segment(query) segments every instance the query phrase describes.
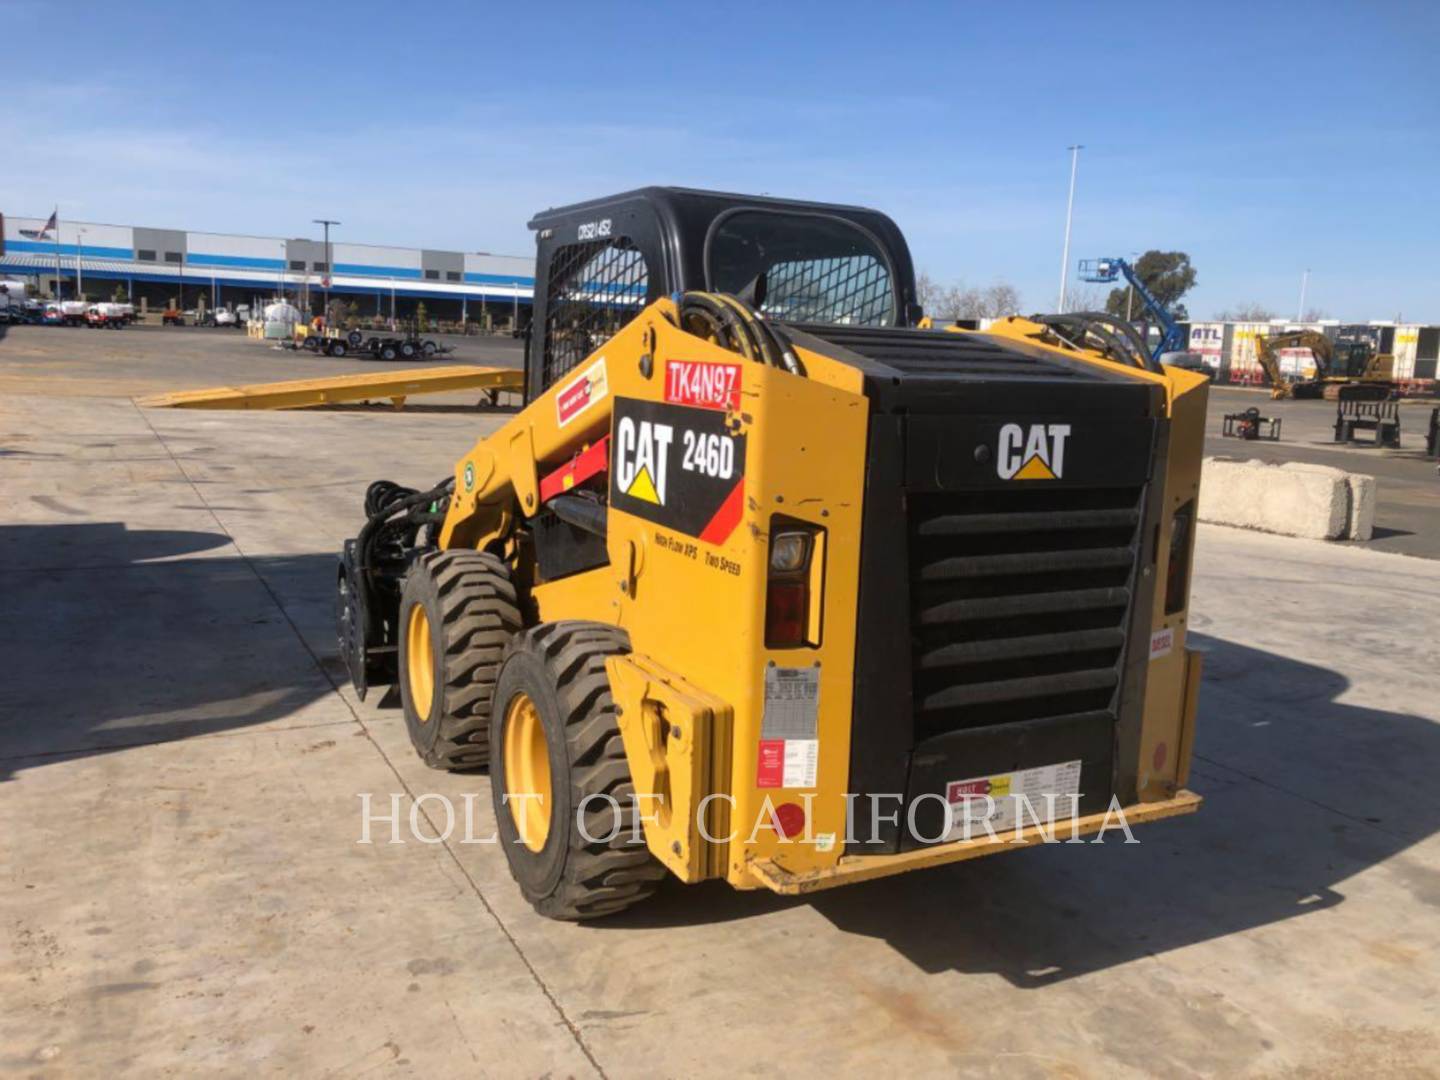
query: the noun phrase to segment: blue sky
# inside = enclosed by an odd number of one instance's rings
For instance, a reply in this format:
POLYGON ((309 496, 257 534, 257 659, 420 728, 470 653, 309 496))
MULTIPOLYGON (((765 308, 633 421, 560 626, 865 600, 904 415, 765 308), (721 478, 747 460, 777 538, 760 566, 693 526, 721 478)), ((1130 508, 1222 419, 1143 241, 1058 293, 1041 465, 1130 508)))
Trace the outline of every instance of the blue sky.
POLYGON ((98 221, 278 235, 314 235, 318 215, 344 221, 336 236, 373 242, 524 254, 532 249, 525 222, 535 210, 653 182, 870 204, 892 215, 908 236, 918 267, 946 282, 1015 284, 1029 309, 1053 310, 1058 285, 1069 143, 1082 142, 1072 256, 1123 255, 1153 247, 1189 251, 1200 276, 1188 305, 1196 318, 1247 300, 1293 314, 1303 269, 1311 269, 1308 304, 1345 319, 1395 317, 1440 323, 1440 4, 829 3, 690 5, 367 3, 288 5, 271 33, 241 5, 67 4, 0 0, 6 42, 0 127, 0 211, 98 221))

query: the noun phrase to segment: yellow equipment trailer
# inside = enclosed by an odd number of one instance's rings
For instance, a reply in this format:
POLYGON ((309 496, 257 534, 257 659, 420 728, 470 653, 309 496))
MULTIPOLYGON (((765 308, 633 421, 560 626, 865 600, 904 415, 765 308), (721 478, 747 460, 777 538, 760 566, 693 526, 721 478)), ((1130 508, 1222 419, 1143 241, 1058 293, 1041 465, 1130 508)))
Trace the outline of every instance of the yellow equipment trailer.
POLYGON ((500 837, 515 880, 540 912, 560 919, 614 913, 648 896, 666 874, 795 894, 1090 832, 1196 810, 1200 799, 1186 791, 1200 664, 1184 644, 1207 385, 1204 376, 1152 364, 1102 327, 1091 337, 1016 317, 981 333, 921 330, 910 252, 895 224, 870 209, 651 187, 537 215, 537 285, 523 411, 458 458, 449 477, 425 491, 380 481, 366 495, 366 523, 342 554, 337 608, 340 643, 357 689, 398 680, 409 734, 423 760, 440 769, 488 767, 500 837))

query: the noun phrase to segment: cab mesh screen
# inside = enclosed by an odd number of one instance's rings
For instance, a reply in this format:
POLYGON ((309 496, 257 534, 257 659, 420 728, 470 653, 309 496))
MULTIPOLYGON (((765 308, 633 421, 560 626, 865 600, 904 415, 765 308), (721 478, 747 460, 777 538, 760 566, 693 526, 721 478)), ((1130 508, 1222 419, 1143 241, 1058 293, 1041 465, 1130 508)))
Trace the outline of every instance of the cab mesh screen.
POLYGON ((644 257, 625 236, 561 246, 553 254, 548 275, 542 384, 547 388, 599 348, 641 311, 647 300, 649 277, 644 257))
POLYGON ((765 273, 766 290, 762 310, 768 316, 777 320, 865 326, 887 326, 892 322, 892 287, 888 266, 872 255, 868 253, 836 258, 817 258, 776 262, 765 273))

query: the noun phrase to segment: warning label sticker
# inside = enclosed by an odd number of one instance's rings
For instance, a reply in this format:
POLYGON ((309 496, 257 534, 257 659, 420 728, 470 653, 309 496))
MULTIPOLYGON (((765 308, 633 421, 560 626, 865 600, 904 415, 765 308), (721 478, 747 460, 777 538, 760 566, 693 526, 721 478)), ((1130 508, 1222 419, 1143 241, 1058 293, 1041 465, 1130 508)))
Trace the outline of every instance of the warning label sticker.
POLYGON ((968 818, 969 836, 974 837, 977 830, 983 831, 985 821, 997 832, 1013 828, 1023 807, 1027 826, 1038 819, 1041 823, 1073 816, 1077 800, 1069 797, 1080 793, 1081 760, 1075 760, 1023 770, 948 782, 945 801, 950 805, 952 825, 946 839, 965 837, 968 818))
POLYGON ((818 739, 762 739, 759 744, 759 755, 757 771, 757 788, 813 788, 816 784, 818 760, 818 739))
POLYGON ((1150 641, 1150 652, 1149 657, 1152 661, 1167 655, 1172 651, 1174 643, 1174 630, 1167 628, 1153 632, 1150 641))
POLYGON ((558 426, 562 427, 606 397, 608 393, 608 383, 604 356, 595 361, 559 391, 556 398, 557 418, 558 426))
POLYGON ((814 666, 793 668, 770 666, 766 668, 764 709, 757 772, 757 788, 813 788, 816 784, 818 760, 818 714, 820 669, 814 666))
POLYGON ((762 739, 813 739, 817 737, 818 729, 819 667, 790 668, 770 666, 766 668, 764 712, 762 723, 762 739))

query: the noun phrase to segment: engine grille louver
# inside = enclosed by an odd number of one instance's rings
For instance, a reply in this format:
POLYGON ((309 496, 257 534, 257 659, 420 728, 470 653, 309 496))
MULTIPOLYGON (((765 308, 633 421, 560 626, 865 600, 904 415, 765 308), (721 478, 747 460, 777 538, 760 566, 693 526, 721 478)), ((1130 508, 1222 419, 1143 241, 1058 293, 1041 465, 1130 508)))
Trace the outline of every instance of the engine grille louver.
POLYGON ((1143 487, 1088 489, 1052 487, 1039 484, 1003 490, 911 495, 908 510, 913 684, 918 736, 923 738, 951 731, 1043 717, 1101 714, 1114 717, 1140 536, 1143 487))

